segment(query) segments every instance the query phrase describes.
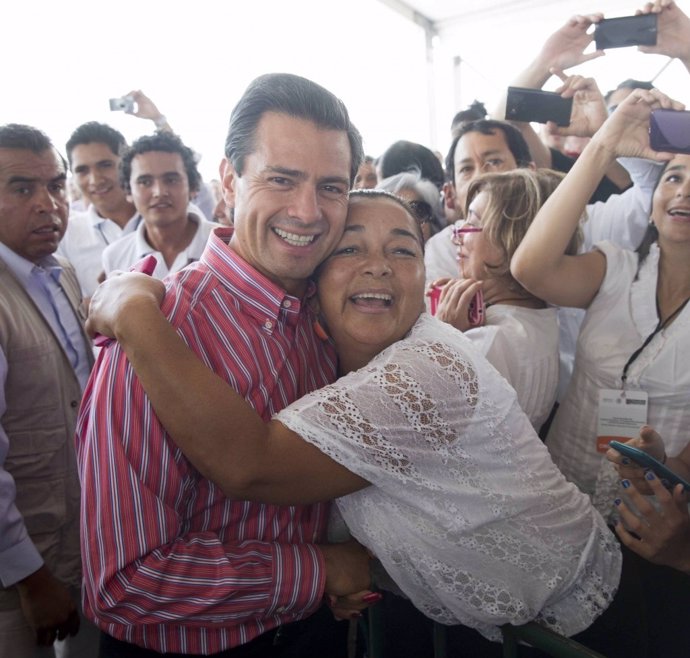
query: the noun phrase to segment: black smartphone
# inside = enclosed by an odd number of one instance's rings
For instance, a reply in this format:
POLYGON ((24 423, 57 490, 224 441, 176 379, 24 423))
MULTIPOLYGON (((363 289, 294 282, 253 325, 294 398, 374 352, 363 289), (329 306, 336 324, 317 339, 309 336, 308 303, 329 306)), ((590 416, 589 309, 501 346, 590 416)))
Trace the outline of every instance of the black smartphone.
POLYGON ((690 111, 679 111, 664 109, 658 109, 651 112, 649 130, 651 148, 656 151, 690 154, 690 111))
POLYGON ((635 447, 616 441, 611 441, 608 446, 614 449, 640 466, 651 469, 659 479, 664 480, 668 483, 668 488, 673 489, 677 484, 681 484, 686 492, 690 492, 690 484, 672 471, 666 466, 647 453, 635 447))
POLYGON ((601 50, 642 45, 649 46, 657 45, 657 21, 658 15, 654 13, 632 16, 604 19, 595 25, 594 38, 597 50, 601 50))
POLYGON ((561 126, 569 126, 572 108, 572 98, 564 98, 556 93, 534 89, 515 87, 508 87, 505 119, 511 121, 518 121, 544 123, 552 121, 561 126))

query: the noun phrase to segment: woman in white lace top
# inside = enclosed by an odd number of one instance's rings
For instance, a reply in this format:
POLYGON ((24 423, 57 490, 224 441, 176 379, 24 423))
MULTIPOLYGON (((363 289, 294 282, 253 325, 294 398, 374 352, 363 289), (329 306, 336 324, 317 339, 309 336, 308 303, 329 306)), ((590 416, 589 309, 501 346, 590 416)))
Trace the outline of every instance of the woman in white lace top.
MULTIPOLYGON (((336 383, 302 398, 267 423, 184 348, 155 306, 117 317, 117 333, 137 372, 144 372, 154 360, 160 383, 149 395, 170 435, 199 470, 232 497, 283 504, 312 502, 333 498, 350 532, 374 553, 397 585, 425 615, 446 624, 464 623, 493 638, 499 637, 497 625, 537 620, 569 636, 584 629, 609 606, 618 584, 622 560, 614 538, 584 495, 562 477, 519 406, 514 391, 462 334, 423 312, 424 273, 422 241, 418 225, 405 203, 385 192, 352 192, 345 236, 318 273, 319 302, 339 354, 342 377, 336 383), (165 410, 172 405, 178 410, 171 421, 165 410)), ((112 321, 97 319, 95 328, 112 333, 112 321)), ((126 287, 136 296, 136 287, 137 277, 126 287)))

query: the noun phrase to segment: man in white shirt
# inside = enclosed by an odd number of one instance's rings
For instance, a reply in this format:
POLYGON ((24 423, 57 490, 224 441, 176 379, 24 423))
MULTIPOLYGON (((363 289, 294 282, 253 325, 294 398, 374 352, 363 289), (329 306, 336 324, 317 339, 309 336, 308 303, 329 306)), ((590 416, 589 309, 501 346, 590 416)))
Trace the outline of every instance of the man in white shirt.
POLYGON ((118 172, 121 152, 127 145, 123 134, 107 125, 95 122, 88 122, 80 126, 73 132, 66 145, 67 154, 74 180, 85 198, 89 199, 90 203, 86 211, 71 213, 66 233, 58 248, 58 253, 69 260, 75 268, 84 298, 90 298, 98 284, 102 269, 102 252, 107 246, 135 229, 140 219, 133 204, 120 184, 118 172))
POLYGON ((202 215, 189 207, 191 199, 198 189, 201 179, 197 169, 193 152, 174 134, 166 131, 139 138, 123 153, 120 168, 120 182, 143 220, 136 230, 105 249, 102 256, 103 269, 107 277, 113 270, 127 270, 144 256, 151 254, 157 258, 157 264, 153 276, 161 278, 178 271, 200 257, 211 231, 217 225, 204 219, 202 215))

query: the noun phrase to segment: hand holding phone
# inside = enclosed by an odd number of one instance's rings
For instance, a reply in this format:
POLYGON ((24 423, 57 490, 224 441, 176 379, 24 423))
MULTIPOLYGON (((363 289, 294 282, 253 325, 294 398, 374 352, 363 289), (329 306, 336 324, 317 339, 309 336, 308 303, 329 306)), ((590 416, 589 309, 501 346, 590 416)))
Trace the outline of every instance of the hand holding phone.
MULTIPOLYGON (((157 264, 157 259, 152 255, 148 255, 136 263, 130 268, 129 272, 139 272, 151 276, 153 273, 157 264)), ((99 347, 103 347, 112 343, 114 339, 100 334, 96 334, 93 339, 94 346, 99 347)))
POLYGON ((646 468, 651 469, 658 478, 663 481, 668 482, 667 488, 672 489, 678 484, 682 485, 685 491, 690 492, 690 483, 672 471, 665 465, 644 451, 630 445, 616 441, 611 441, 608 446, 614 449, 640 466, 646 468))
MULTIPOLYGON (((479 289, 473 296, 470 302, 468 310, 468 321, 470 328, 480 326, 484 323, 485 306, 482 289, 479 289)), ((430 311, 431 315, 436 315, 443 286, 433 286, 428 294, 430 299, 430 311)))

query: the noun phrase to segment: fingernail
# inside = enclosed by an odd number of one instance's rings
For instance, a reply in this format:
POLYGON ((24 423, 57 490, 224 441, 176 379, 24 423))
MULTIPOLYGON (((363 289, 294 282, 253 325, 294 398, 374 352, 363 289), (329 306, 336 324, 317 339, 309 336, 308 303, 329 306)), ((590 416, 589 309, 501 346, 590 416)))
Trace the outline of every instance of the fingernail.
POLYGON ((626 457, 623 457, 621 463, 624 465, 628 465, 630 464, 630 460, 626 457))
POLYGON ((645 478, 649 481, 656 479, 654 472, 650 470, 645 474, 645 478))
POLYGON ((631 484, 629 480, 625 479, 621 481, 621 484, 624 489, 630 488, 631 486, 631 484))
POLYGON ((362 597, 362 601, 366 603, 374 603, 379 601, 383 598, 382 594, 378 593, 374 592, 376 593, 371 593, 366 595, 362 597))
POLYGON ((351 613, 349 618, 352 619, 357 619, 362 617, 360 616, 362 616, 360 612, 354 612, 352 613, 351 613))
POLYGON ((669 481, 665 479, 661 479, 661 482, 663 486, 669 489, 671 488, 671 485, 669 481))
POLYGON ((619 506, 622 502, 623 501, 619 498, 617 498, 613 500, 615 506, 619 506))

